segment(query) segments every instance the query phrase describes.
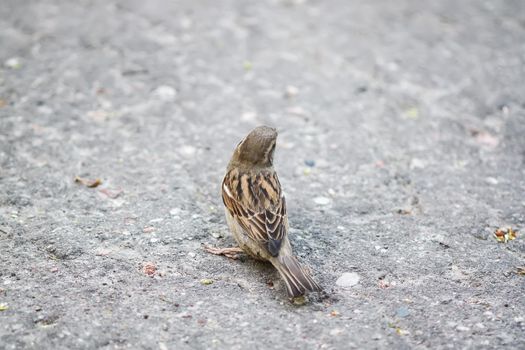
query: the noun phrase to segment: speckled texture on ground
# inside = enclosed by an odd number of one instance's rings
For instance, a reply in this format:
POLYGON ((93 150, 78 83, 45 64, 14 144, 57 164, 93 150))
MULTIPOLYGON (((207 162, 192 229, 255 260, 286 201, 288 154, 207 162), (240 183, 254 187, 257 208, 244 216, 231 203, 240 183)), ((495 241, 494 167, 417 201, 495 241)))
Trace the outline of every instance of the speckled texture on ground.
POLYGON ((525 349, 525 277, 516 271, 525 264, 525 235, 505 244, 494 241, 492 231, 506 224, 525 232, 525 2, 519 0, 369 1, 271 0, 267 1, 3 0, 0 12, 0 304, 0 349, 144 348, 149 349, 448 349, 525 349), (202 244, 225 246, 234 244, 226 229, 219 193, 223 172, 234 146, 252 127, 261 124, 276 126, 280 133, 275 163, 288 199, 292 242, 299 257, 311 267, 332 298, 300 306, 290 305, 276 273, 269 266, 250 260, 234 261, 204 253, 202 244), (98 188, 88 188, 73 181, 75 175, 104 181, 98 188), (342 283, 335 282, 344 273, 356 273, 360 280, 342 283), (148 261, 158 267, 153 278, 144 273, 143 267, 148 261))

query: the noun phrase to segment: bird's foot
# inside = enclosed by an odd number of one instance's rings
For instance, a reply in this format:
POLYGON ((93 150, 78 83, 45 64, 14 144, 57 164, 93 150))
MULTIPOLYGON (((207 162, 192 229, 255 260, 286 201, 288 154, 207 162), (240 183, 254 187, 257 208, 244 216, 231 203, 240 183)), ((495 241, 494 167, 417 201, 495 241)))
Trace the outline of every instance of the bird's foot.
POLYGON ((239 254, 244 252, 241 248, 237 247, 221 248, 217 248, 208 246, 204 246, 204 250, 212 254, 219 255, 223 255, 231 259, 240 259, 239 254))

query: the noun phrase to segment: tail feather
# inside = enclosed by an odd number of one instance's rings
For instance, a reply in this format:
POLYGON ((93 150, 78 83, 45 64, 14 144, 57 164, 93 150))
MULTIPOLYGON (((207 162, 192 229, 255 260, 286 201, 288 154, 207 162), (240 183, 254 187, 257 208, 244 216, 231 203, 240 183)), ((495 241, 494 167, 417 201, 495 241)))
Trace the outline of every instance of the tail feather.
POLYGON ((308 272, 299 262, 294 256, 281 254, 276 259, 272 259, 272 263, 278 270, 285 283, 287 291, 289 297, 294 298, 304 295, 307 291, 314 292, 319 292, 323 290, 313 279, 308 272))

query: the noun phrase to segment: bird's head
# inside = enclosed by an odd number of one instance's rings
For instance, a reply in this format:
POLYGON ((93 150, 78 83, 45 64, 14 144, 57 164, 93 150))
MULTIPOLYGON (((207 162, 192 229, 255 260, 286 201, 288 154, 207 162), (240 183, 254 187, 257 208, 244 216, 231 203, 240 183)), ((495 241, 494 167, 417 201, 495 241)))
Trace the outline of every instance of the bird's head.
POLYGON ((259 166, 263 167, 268 166, 272 166, 273 162, 273 157, 275 149, 277 136, 278 134, 275 128, 264 126, 259 126, 254 129, 241 141, 240 141, 235 150, 232 160, 241 164, 259 166))

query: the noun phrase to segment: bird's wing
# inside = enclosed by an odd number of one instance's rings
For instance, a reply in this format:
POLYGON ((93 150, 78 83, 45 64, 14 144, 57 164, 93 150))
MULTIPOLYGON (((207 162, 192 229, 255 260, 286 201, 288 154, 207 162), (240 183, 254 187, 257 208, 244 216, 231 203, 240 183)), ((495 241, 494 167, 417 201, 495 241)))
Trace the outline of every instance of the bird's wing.
POLYGON ((242 173, 235 169, 228 172, 223 180, 222 189, 222 196, 224 204, 228 210, 250 238, 264 246, 272 256, 277 256, 281 247, 281 243, 287 232, 287 223, 286 202, 281 190, 277 176, 274 171, 266 171, 254 176, 247 173, 242 173))

